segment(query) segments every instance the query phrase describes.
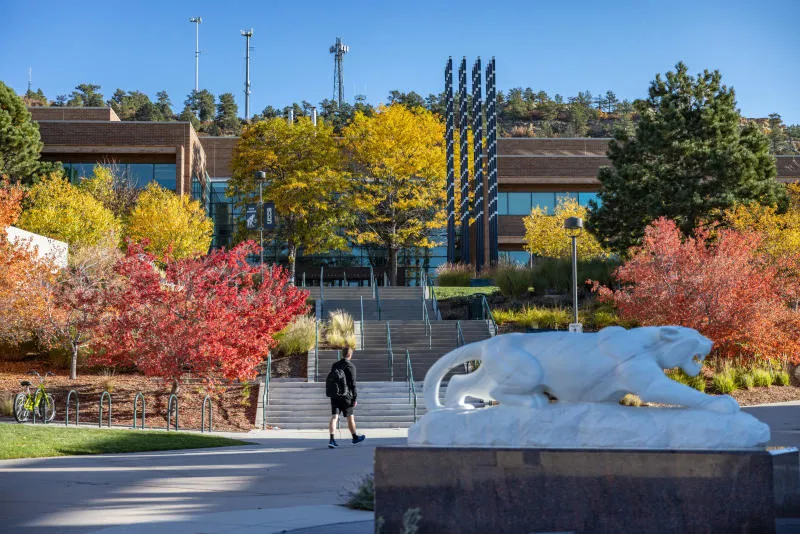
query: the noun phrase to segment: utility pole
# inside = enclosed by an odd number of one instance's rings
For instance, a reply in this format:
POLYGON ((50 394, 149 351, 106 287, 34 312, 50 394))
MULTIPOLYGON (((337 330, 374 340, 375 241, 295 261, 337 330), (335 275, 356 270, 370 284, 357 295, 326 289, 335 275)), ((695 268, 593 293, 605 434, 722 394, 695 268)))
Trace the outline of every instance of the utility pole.
POLYGON ((202 22, 202 17, 193 17, 188 20, 192 23, 195 23, 196 27, 196 37, 195 60, 195 92, 199 92, 199 57, 200 53, 199 48, 199 26, 202 22))
POLYGON ((252 27, 249 31, 245 30, 241 30, 241 35, 246 38, 246 69, 245 92, 245 121, 249 121, 249 98, 251 93, 250 86, 250 40, 253 35, 253 31, 252 27))

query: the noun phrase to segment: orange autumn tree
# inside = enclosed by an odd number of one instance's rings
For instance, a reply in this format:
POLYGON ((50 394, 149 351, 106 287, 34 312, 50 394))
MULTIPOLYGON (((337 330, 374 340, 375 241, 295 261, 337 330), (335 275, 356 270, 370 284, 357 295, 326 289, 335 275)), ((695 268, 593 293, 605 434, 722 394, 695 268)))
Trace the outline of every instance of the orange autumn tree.
POLYGON ((779 268, 759 250, 762 238, 757 234, 720 229, 712 243, 706 230, 697 230, 695 238, 685 238, 674 222, 661 217, 646 228, 642 246, 632 249, 631 259, 616 270, 615 275, 623 286, 617 291, 595 285, 601 300, 613 302, 624 320, 634 320, 643 325, 678 325, 696 329, 715 343, 714 355, 724 358, 736 356, 755 359, 785 356, 795 361, 800 359, 800 345, 797 334, 800 330, 800 316, 786 305, 784 285, 795 283, 792 279, 786 279, 779 268))
POLYGON ((21 212, 22 189, 3 180, 0 184, 0 339, 10 343, 20 343, 30 340, 38 325, 41 324, 45 315, 47 287, 54 275, 54 269, 52 263, 45 259, 39 258, 35 251, 29 249, 26 242, 12 243, 7 236, 7 228, 15 223, 21 212))

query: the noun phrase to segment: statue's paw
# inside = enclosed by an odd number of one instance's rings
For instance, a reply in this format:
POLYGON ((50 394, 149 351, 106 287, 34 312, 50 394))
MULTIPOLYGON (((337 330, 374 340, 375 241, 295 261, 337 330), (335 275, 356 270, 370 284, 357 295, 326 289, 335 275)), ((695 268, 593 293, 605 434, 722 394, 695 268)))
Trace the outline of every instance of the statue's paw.
POLYGON ((475 406, 469 403, 466 403, 466 402, 459 405, 459 408, 468 410, 472 410, 475 409, 475 406))
POLYGON ((703 409, 719 413, 733 413, 739 411, 740 407, 734 398, 728 395, 722 395, 713 397, 702 406, 703 409))

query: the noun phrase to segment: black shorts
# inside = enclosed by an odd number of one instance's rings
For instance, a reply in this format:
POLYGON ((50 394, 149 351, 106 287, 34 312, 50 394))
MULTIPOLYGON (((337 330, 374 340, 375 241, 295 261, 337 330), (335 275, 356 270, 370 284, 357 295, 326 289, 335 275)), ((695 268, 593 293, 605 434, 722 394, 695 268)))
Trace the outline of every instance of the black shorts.
POLYGON ((333 416, 340 412, 343 416, 348 417, 353 415, 354 408, 353 403, 350 399, 338 397, 334 398, 332 396, 331 401, 331 412, 333 416))

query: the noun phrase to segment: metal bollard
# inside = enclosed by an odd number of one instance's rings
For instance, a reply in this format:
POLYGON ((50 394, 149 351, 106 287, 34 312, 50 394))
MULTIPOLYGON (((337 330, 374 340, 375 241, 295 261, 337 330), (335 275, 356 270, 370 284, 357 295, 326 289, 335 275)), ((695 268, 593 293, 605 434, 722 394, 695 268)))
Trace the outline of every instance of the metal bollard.
POLYGON ((174 394, 170 394, 168 402, 167 425, 167 430, 168 432, 171 425, 171 419, 173 400, 175 407, 175 421, 174 428, 177 432, 178 428, 178 397, 174 394))
POLYGON ((69 411, 70 403, 73 393, 75 396, 76 401, 75 414, 75 425, 78 426, 79 422, 79 395, 77 391, 73 389, 69 391, 67 398, 66 404, 65 419, 65 426, 68 426, 69 422, 69 411))
POLYGON ((201 433, 205 431, 205 421, 206 407, 206 403, 208 403, 208 413, 209 417, 208 422, 208 431, 211 432, 212 430, 213 419, 212 406, 210 395, 206 395, 203 401, 201 413, 201 433))
POLYGON ((137 428, 138 400, 141 399, 142 409, 141 420, 141 424, 140 429, 145 429, 146 405, 145 400, 142 392, 138 392, 135 396, 134 400, 133 415, 133 424, 132 428, 135 429, 137 428))

